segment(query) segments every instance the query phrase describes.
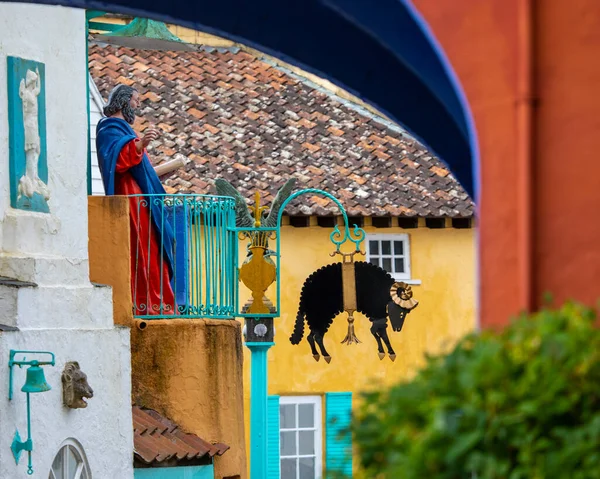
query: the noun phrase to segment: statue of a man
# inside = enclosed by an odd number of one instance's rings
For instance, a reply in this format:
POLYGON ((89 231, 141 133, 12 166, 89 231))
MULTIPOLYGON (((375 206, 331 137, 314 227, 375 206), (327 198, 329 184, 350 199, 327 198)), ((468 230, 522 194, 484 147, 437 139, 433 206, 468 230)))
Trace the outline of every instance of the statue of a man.
POLYGON ((165 214, 165 209, 161 202, 165 197, 150 197, 141 195, 165 195, 166 193, 147 155, 146 148, 150 142, 159 138, 159 132, 155 129, 149 129, 141 139, 132 128, 136 117, 136 110, 141 104, 138 92, 130 86, 120 85, 112 89, 103 112, 107 116, 100 120, 97 126, 96 142, 99 166, 106 194, 111 195, 130 195, 131 288, 135 314, 145 315, 154 314, 175 314, 175 303, 172 283, 174 264, 174 239, 173 230, 165 214))
POLYGON ((42 195, 45 200, 49 200, 49 191, 47 185, 38 177, 38 164, 41 151, 41 145, 39 131, 38 104, 38 96, 41 90, 39 69, 35 72, 27 69, 26 78, 21 80, 19 91, 19 95, 22 101, 23 109, 24 135, 24 146, 26 157, 26 172, 20 179, 18 188, 19 196, 24 195, 30 198, 36 193, 42 195))

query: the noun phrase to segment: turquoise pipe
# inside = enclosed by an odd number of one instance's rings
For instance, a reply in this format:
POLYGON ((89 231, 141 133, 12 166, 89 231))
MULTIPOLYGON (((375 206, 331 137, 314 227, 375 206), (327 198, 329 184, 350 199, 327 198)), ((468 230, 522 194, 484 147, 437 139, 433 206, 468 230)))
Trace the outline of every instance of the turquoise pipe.
POLYGON ((251 351, 251 385, 250 408, 250 479, 265 479, 267 476, 267 461, 268 457, 267 436, 268 429, 267 420, 267 399, 268 375, 267 354, 270 347, 275 344, 272 342, 247 342, 246 345, 251 351))

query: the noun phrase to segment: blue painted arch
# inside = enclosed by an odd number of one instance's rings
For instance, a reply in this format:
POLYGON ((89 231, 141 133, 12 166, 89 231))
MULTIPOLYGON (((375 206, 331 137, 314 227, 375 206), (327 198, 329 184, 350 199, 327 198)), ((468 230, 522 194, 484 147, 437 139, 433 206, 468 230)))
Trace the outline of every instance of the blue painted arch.
POLYGON ((327 79, 370 104, 402 126, 444 161, 471 197, 477 196, 478 152, 474 125, 464 96, 446 57, 425 23, 409 0, 228 0, 210 1, 168 0, 33 0, 33 2, 115 12, 151 18, 214 34, 244 44, 327 79))

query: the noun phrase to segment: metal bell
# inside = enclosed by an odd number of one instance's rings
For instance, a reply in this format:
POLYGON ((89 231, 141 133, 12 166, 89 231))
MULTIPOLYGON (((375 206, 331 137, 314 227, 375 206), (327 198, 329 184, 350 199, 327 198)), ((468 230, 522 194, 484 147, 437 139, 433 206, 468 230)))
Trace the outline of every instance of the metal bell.
POLYGON ((21 389, 22 392, 29 393, 38 393, 47 391, 51 390, 51 387, 46 381, 43 368, 36 364, 35 363, 27 369, 26 380, 25 384, 21 389))

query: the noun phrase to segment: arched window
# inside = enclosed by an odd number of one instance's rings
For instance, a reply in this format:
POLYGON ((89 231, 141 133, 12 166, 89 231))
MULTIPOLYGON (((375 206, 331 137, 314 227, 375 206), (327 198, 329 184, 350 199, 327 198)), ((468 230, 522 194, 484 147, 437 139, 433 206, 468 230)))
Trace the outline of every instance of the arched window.
POLYGON ((49 479, 92 479, 92 477, 86 457, 82 447, 77 441, 70 439, 65 441, 55 457, 49 475, 49 479))

